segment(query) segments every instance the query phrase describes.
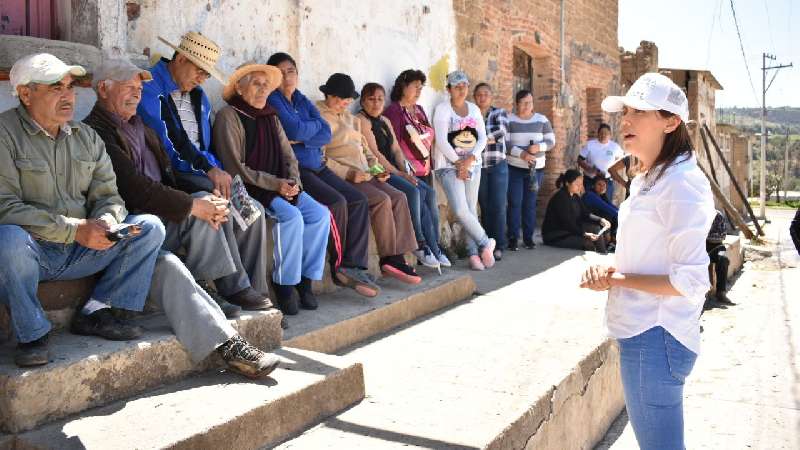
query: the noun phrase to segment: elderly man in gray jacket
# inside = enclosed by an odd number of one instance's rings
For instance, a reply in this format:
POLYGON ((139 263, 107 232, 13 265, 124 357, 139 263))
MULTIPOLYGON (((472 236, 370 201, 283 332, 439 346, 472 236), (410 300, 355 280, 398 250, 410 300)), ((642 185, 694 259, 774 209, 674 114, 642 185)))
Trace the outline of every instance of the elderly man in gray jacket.
MULTIPOLYGON (((148 176, 160 177, 162 170, 157 163, 149 171, 144 162, 148 157, 156 161, 155 149, 148 146, 147 141, 159 145, 157 138, 147 139, 147 128, 135 114, 141 95, 143 83, 152 80, 149 71, 139 69, 126 59, 107 59, 94 72, 94 82, 99 100, 85 122, 94 128, 105 143, 117 176, 121 193, 129 209, 174 217, 182 208, 182 203, 195 203, 196 199, 148 176), (149 203, 142 197, 161 197, 149 203), (152 202, 160 202, 159 207, 153 206, 152 202), (131 190, 139 191, 135 196, 131 190)), ((264 376, 277 367, 279 359, 254 347, 237 334, 226 319, 220 307, 195 280, 193 274, 181 260, 168 250, 181 244, 169 242, 169 228, 166 241, 158 258, 150 289, 150 299, 160 305, 179 341, 183 344, 193 361, 200 362, 216 349, 231 369, 253 378, 264 376)), ((224 238, 207 227, 208 234, 193 244, 205 248, 210 257, 197 261, 209 265, 219 264, 214 258, 223 262, 227 254, 219 251, 219 247, 228 250, 224 238)), ((214 207, 214 213, 225 214, 214 207)), ((229 273, 233 271, 233 264, 229 262, 230 268, 229 273)))

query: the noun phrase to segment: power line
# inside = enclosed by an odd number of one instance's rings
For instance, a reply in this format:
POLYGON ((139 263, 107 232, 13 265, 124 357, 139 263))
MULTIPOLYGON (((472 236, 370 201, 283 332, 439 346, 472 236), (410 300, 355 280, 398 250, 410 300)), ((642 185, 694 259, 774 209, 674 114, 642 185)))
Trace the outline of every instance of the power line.
POLYGON ((712 12, 712 22, 711 29, 709 33, 707 52, 707 57, 705 65, 707 68, 710 61, 711 52, 712 44, 712 39, 717 19, 717 16, 721 11, 722 0, 717 1, 717 6, 712 12))
POLYGON ((738 22, 734 5, 734 1, 730 0, 730 3, 734 21, 736 28, 742 54, 744 62, 752 92, 757 103, 758 103, 758 96, 755 89, 752 78, 744 48, 741 33, 738 22))
POLYGON ((764 0, 764 5, 766 13, 768 25, 769 34, 772 52, 775 53, 775 46, 773 36, 770 14, 768 6, 768 1, 764 0))

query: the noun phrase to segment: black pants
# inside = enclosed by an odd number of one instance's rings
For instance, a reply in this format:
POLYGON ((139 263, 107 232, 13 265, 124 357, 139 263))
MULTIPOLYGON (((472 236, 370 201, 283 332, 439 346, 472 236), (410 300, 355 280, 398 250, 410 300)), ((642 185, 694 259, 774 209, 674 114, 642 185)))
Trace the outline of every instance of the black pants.
MULTIPOLYGON (((581 234, 574 234, 567 232, 555 232, 542 235, 545 245, 561 248, 567 248, 581 250, 595 251, 601 254, 607 254, 607 242, 606 235, 601 235, 595 242, 581 234)), ((584 232, 597 233, 602 227, 594 223, 584 223, 583 228, 584 232)))
POLYGON ((726 249, 723 244, 707 243, 707 250, 711 263, 715 265, 716 284, 715 288, 718 295, 726 292, 727 288, 727 278, 730 261, 726 253, 726 249))
POLYGON ((328 207, 333 215, 339 234, 338 238, 341 243, 342 255, 342 265, 346 267, 353 267, 368 268, 368 248, 370 227, 369 216, 369 207, 367 197, 358 191, 325 166, 321 170, 315 171, 308 169, 300 169, 300 175, 304 190, 316 200, 328 207))
POLYGON ((790 234, 794 244, 799 254, 800 252, 800 209, 798 209, 794 218, 791 223, 790 228, 790 234))

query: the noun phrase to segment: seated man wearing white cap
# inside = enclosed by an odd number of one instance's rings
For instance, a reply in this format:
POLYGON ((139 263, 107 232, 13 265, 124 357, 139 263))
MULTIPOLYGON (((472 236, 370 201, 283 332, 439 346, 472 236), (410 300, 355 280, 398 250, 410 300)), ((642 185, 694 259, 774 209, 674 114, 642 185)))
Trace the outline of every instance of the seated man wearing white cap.
POLYGON ((11 69, 10 79, 14 95, 19 97, 19 107, 0 113, 0 270, 0 303, 9 307, 12 328, 18 341, 15 363, 23 367, 47 364, 49 357, 47 338, 51 328, 37 297, 37 286, 40 281, 82 278, 102 271, 89 300, 75 315, 71 328, 76 334, 101 336, 113 340, 127 340, 139 337, 142 329, 117 320, 111 310, 116 308, 141 312, 147 296, 141 285, 149 285, 158 253, 164 239, 164 228, 158 218, 150 215, 129 215, 117 191, 115 175, 103 143, 89 126, 72 121, 75 101, 74 77, 86 75, 81 66, 69 66, 51 54, 35 54, 17 61, 11 69))
MULTIPOLYGON (((169 157, 178 188, 189 193, 210 192, 226 200, 230 199, 231 178, 211 152, 211 108, 209 100, 200 86, 211 74, 221 82, 224 78, 214 67, 219 56, 219 47, 199 33, 190 32, 184 35, 178 47, 161 40, 176 50, 172 60, 162 59, 150 69, 152 80, 144 85, 137 113, 144 123, 155 131, 169 157)), ((266 239, 266 223, 263 212, 246 230, 226 219, 217 223, 223 230, 229 243, 230 257, 237 269, 234 274, 215 280, 217 291, 229 302, 248 310, 266 309, 272 305, 268 298, 266 239)), ((201 240, 201 236, 191 236, 198 228, 188 228, 185 221, 180 224, 168 224, 167 229, 167 245, 175 238, 179 240, 201 240)), ((188 251, 202 250, 201 246, 195 246, 188 251)), ((193 255, 188 255, 186 261, 192 259, 193 255)), ((194 272, 195 267, 189 264, 194 272)))
POLYGON ((141 97, 142 83, 153 79, 148 71, 140 69, 126 59, 107 59, 93 72, 93 83, 97 91, 98 100, 85 122, 94 128, 105 144, 115 170, 120 193, 129 209, 159 215, 164 221, 181 225, 167 228, 167 239, 157 262, 149 296, 162 307, 179 341, 185 346, 193 361, 200 362, 216 349, 232 370, 254 378, 266 375, 278 365, 278 357, 261 352, 237 334, 213 299, 195 282, 194 277, 202 273, 205 279, 216 279, 234 272, 235 268, 230 256, 225 235, 219 225, 228 214, 227 201, 207 193, 194 196, 174 188, 175 182, 170 162, 154 131, 145 125, 135 113, 141 97), (192 272, 170 250, 169 241, 185 247, 192 258, 185 258, 192 272), (170 233, 181 227, 187 229, 196 240, 171 238, 170 233))

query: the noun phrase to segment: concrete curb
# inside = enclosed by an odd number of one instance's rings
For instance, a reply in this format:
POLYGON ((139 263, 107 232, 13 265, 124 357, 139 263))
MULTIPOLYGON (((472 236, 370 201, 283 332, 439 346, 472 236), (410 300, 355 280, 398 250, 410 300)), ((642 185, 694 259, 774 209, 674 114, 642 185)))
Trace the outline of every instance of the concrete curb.
POLYGON ((284 346, 309 350, 324 353, 332 353, 393 329, 424 315, 434 312, 468 298, 476 291, 476 284, 470 275, 462 276, 421 292, 414 293, 405 298, 349 319, 332 324, 285 341, 284 346))
POLYGON ((554 386, 521 416, 483 448, 488 450, 533 449, 541 450, 550 449, 556 450, 589 449, 602 439, 608 429, 624 407, 624 400, 621 382, 619 378, 619 353, 616 345, 612 340, 608 340, 589 354, 558 386, 554 386))
MULTIPOLYGON (((11 360, 11 351, 3 361, 0 370, 0 429, 16 433, 34 428, 40 424, 170 383, 183 378, 190 374, 221 365, 221 361, 215 354, 200 364, 194 364, 171 330, 162 323, 137 342, 115 342, 64 334, 55 336, 51 343, 51 353, 59 359, 41 368, 30 370, 16 368, 11 360)), ((244 315, 233 324, 241 335, 260 348, 271 350, 279 346, 282 334, 279 312, 275 310, 244 315)), ((165 321, 164 317, 155 317, 153 322, 165 321)))
POLYGON ((55 423, 18 436, 16 449, 35 449, 166 448, 177 449, 258 448, 276 442, 360 401, 365 397, 363 367, 347 358, 293 349, 281 349, 275 352, 287 362, 268 378, 253 382, 232 374, 208 374, 148 393, 140 397, 115 403, 87 412, 63 422, 55 423))

